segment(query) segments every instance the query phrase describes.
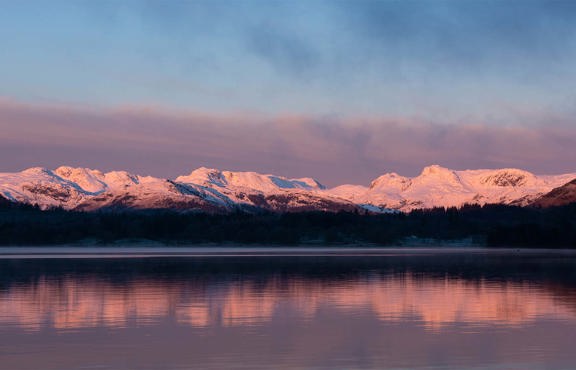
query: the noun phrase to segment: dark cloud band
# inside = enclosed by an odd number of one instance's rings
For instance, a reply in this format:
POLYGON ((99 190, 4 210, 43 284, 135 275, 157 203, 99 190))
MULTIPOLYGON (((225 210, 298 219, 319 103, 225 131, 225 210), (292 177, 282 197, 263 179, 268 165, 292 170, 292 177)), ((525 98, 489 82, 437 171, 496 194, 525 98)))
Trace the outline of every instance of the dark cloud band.
POLYGON ((125 169, 142 174, 171 177, 185 173, 199 166, 205 166, 234 170, 251 170, 290 176, 313 176, 330 185, 345 183, 367 183, 383 172, 392 171, 407 175, 416 175, 424 165, 436 163, 457 169, 478 168, 519 167, 539 173, 556 173, 574 171, 576 160, 576 129, 569 119, 554 118, 553 126, 541 116, 530 125, 501 127, 484 124, 443 125, 390 118, 368 118, 345 119, 334 117, 231 115, 224 116, 186 112, 177 113, 146 109, 127 109, 99 110, 69 107, 37 106, 3 100, 0 104, 0 171, 13 171, 33 166, 55 167, 63 164, 96 168, 104 170, 125 169))

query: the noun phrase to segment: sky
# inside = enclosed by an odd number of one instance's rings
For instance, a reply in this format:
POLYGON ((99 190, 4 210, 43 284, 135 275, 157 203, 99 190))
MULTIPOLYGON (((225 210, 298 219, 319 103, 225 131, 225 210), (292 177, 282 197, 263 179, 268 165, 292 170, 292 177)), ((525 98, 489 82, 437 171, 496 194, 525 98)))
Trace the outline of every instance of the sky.
POLYGON ((0 171, 15 171, 34 166, 56 167, 63 164, 104 170, 123 169, 145 175, 173 177, 203 166, 232 170, 250 170, 294 177, 311 176, 328 185, 343 183, 365 184, 382 173, 392 171, 412 177, 432 162, 454 169, 520 167, 540 174, 576 171, 576 1, 516 0, 265 0, 168 0, 54 0, 0 0, 0 171))

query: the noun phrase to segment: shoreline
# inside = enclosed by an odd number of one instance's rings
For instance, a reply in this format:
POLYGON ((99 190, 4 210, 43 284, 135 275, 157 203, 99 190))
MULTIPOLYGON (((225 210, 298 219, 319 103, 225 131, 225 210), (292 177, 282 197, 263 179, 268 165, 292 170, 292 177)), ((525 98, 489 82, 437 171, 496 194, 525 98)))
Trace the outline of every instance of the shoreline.
POLYGON ((251 247, 243 246, 184 246, 180 247, 138 246, 110 246, 86 247, 80 246, 36 247, 27 247, 13 246, 11 247, 0 247, 0 259, 21 258, 141 258, 164 257, 275 257, 352 256, 406 256, 454 254, 488 254, 492 255, 503 254, 525 255, 552 254, 571 256, 576 256, 576 250, 572 249, 516 248, 458 247, 380 247, 362 246, 354 247, 350 246, 334 247, 270 246, 251 247))

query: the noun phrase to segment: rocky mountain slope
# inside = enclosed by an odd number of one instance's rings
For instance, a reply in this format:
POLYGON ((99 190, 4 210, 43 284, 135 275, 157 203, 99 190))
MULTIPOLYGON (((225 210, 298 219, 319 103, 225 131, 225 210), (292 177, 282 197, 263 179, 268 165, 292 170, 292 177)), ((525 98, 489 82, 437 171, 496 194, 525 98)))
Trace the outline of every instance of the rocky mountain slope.
POLYGON ((124 171, 103 172, 84 168, 60 167, 54 170, 42 168, 32 168, 16 173, 0 173, 0 196, 10 201, 38 205, 42 208, 58 207, 77 210, 120 209, 169 209, 211 212, 228 212, 236 210, 290 212, 317 210, 322 211, 369 211, 374 212, 407 211, 422 208, 458 206, 465 204, 485 204, 489 203, 527 205, 537 201, 554 189, 576 179, 576 173, 553 176, 539 176, 517 169, 479 170, 456 171, 434 165, 425 168, 419 176, 410 178, 393 173, 387 173, 377 178, 367 187, 359 185, 344 185, 328 189, 312 178, 291 179, 279 176, 258 174, 254 172, 235 172, 204 168, 196 169, 188 175, 178 177, 174 180, 135 175, 124 171))
POLYGON ((576 202, 576 179, 554 189, 548 193, 542 196, 532 203, 533 205, 539 207, 544 207, 560 206, 576 202))

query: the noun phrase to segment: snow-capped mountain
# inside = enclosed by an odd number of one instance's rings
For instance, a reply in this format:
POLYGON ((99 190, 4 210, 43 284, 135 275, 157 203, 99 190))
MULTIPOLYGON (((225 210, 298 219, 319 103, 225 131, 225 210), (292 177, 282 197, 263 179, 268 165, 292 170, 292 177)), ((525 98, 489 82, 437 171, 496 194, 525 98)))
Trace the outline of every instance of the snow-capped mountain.
POLYGON ((235 172, 210 169, 203 167, 193 171, 189 175, 177 177, 175 182, 187 186, 199 186, 227 198, 230 203, 244 208, 253 207, 276 211, 306 211, 317 210, 324 211, 355 210, 358 206, 347 200, 333 196, 324 191, 325 187, 317 181, 311 178, 288 179, 284 177, 272 175, 264 175, 253 172, 235 172))
POLYGON ((0 173, 0 195, 12 201, 31 204, 37 204, 44 209, 51 207, 61 207, 65 209, 92 210, 106 208, 115 209, 128 208, 139 209, 160 208, 193 209, 209 211, 215 211, 219 208, 200 192, 195 193, 193 189, 182 189, 176 184, 168 180, 134 175, 124 171, 116 171, 105 173, 95 170, 82 168, 60 167, 54 171, 37 167, 28 169, 18 173, 0 173))
POLYGON ((190 175, 178 177, 175 181, 147 176, 139 176, 123 171, 104 172, 82 168, 60 167, 54 171, 36 167, 16 173, 0 173, 0 196, 14 202, 36 204, 45 209, 52 207, 77 210, 118 209, 166 209, 191 210, 214 212, 225 212, 238 209, 249 210, 261 209, 282 212, 320 210, 325 211, 354 210, 359 207, 349 201, 323 192, 324 186, 312 179, 289 179, 281 176, 263 175, 252 172, 233 172, 202 168, 193 171, 190 175))
POLYGON ((174 209, 191 211, 226 212, 237 210, 264 210, 287 212, 316 210, 327 211, 340 211, 367 210, 371 212, 404 211, 421 208, 460 206, 464 204, 484 204, 489 203, 527 205, 558 187, 576 179, 576 173, 553 176, 537 176, 529 172, 517 169, 479 170, 456 171, 434 165, 425 168, 419 176, 410 178, 393 173, 384 174, 373 181, 368 187, 359 185, 344 185, 328 189, 312 178, 291 179, 274 175, 265 175, 252 172, 235 172, 204 168, 200 168, 173 180, 131 174, 124 171, 103 172, 84 168, 60 167, 54 170, 42 168, 32 168, 16 173, 0 173, 0 196, 10 201, 38 205, 42 208, 57 207, 78 210, 117 209, 174 209))
POLYGON ((369 187, 345 185, 330 189, 329 193, 352 201, 358 204, 369 204, 383 208, 395 209, 405 211, 422 208, 460 206, 464 204, 508 204, 524 206, 555 188, 564 184, 576 178, 576 173, 551 176, 537 176, 521 169, 473 170, 456 171, 436 165, 432 165, 424 168, 420 175, 412 178, 404 177, 394 173, 384 174, 372 182, 369 187))

